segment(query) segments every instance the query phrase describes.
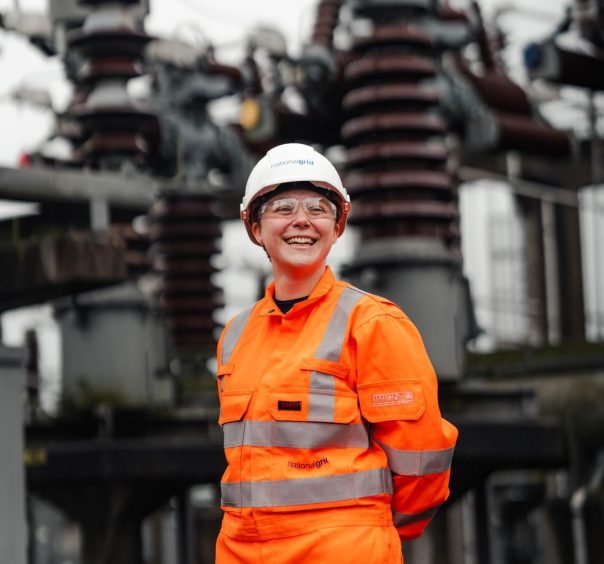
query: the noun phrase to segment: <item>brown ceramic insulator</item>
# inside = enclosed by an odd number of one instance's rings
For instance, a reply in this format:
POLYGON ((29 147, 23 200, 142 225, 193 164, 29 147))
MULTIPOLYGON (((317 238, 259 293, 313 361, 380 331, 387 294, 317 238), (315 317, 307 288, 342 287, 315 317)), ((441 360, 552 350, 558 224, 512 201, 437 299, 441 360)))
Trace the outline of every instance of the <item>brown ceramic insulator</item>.
POLYGON ((130 278, 136 278, 150 271, 151 266, 151 262, 148 254, 149 242, 148 238, 139 234, 138 236, 126 237, 124 240, 126 246, 125 255, 125 260, 127 265, 128 273, 130 278))
POLYGON ((385 25, 376 27, 370 35, 356 38, 353 43, 353 50, 357 52, 370 52, 374 49, 382 49, 392 47, 396 47, 403 51, 407 49, 412 49, 416 52, 429 51, 434 49, 434 43, 431 36, 426 32, 407 24, 398 24, 396 25, 385 25))
POLYGON ((164 191, 153 205, 148 215, 151 244, 149 252, 152 259, 153 270, 160 278, 156 288, 156 303, 165 318, 169 328, 172 342, 175 347, 213 344, 215 326, 213 312, 222 305, 222 294, 210 279, 217 271, 212 262, 212 257, 218 251, 217 240, 221 236, 220 219, 216 213, 216 202, 211 194, 164 191))
POLYGON ((442 239, 449 244, 457 242, 459 238, 458 218, 457 209, 453 204, 448 204, 418 201, 414 202, 391 202, 380 202, 364 203, 356 208, 366 211, 355 212, 349 221, 359 229, 362 237, 373 239, 399 236, 404 237, 426 237, 442 239))
POLYGON ((353 207, 349 217, 350 222, 357 224, 366 221, 372 221, 376 219, 426 220, 447 222, 454 220, 458 217, 458 208, 453 204, 445 202, 431 201, 419 201, 383 200, 365 203, 361 206, 353 207))
POLYGON ((204 69, 208 74, 218 75, 222 75, 230 78, 236 86, 238 88, 243 85, 243 79, 241 70, 239 68, 219 63, 213 60, 207 60, 204 69))
POLYGON ((164 254, 172 256, 194 256, 207 257, 217 253, 219 249, 217 244, 214 240, 190 241, 173 241, 169 240, 156 240, 150 248, 149 252, 154 255, 160 254, 164 254))
POLYGON ((126 133, 143 131, 155 117, 155 113, 143 105, 117 103, 114 105, 107 104, 99 105, 85 103, 72 109, 72 113, 79 121, 85 131, 114 131, 126 133))
POLYGON ((596 55, 564 49, 559 46, 555 46, 558 55, 557 62, 559 76, 552 78, 558 83, 577 86, 600 91, 604 91, 604 58, 600 55, 596 55))
POLYGON ((139 277, 147 273, 151 267, 151 263, 146 252, 136 249, 127 249, 124 256, 127 267, 128 275, 130 279, 139 277))
POLYGON ((211 196, 186 195, 187 197, 178 197, 172 198, 169 196, 163 197, 155 202, 150 209, 150 214, 151 219, 163 220, 165 222, 174 219, 180 222, 184 219, 191 218, 197 220, 202 219, 218 222, 220 219, 217 214, 215 197, 211 196))
POLYGON ((331 23, 323 23, 321 24, 316 24, 311 39, 313 44, 318 44, 323 46, 327 48, 331 47, 333 40, 333 27, 331 23))
POLYGON ((395 55, 390 54, 382 56, 368 56, 357 59, 350 63, 344 70, 344 77, 350 86, 361 84, 397 83, 414 82, 435 76, 437 69, 436 63, 430 58, 407 54, 395 55))
POLYGON ((189 237, 218 238, 221 234, 221 230, 219 225, 213 222, 181 223, 182 224, 156 222, 151 225, 149 229, 149 234, 152 240, 165 239, 180 239, 189 237))
POLYGON ((69 113, 81 125, 84 144, 77 147, 75 152, 87 163, 105 169, 121 169, 124 161, 130 162, 141 168, 147 163, 147 159, 155 150, 148 145, 157 143, 156 131, 158 118, 157 113, 151 105, 135 101, 129 97, 126 86, 128 80, 141 75, 143 70, 142 61, 144 48, 151 38, 142 31, 142 24, 136 20, 135 14, 121 5, 129 2, 90 2, 86 4, 91 8, 83 26, 68 33, 67 40, 69 50, 76 51, 82 63, 76 74, 77 85, 83 94, 78 102, 70 108, 69 113))
POLYGON ((439 94, 430 86, 440 67, 438 47, 429 32, 414 24, 422 5, 427 8, 429 3, 415 2, 381 2, 372 0, 361 5, 361 12, 373 20, 374 25, 371 34, 354 39, 353 51, 357 57, 346 65, 343 74, 347 89, 343 104, 347 117, 341 128, 341 136, 347 146, 344 183, 354 201, 348 221, 358 226, 362 238, 422 236, 445 240, 449 245, 458 240, 458 232, 453 226, 458 222, 457 193, 455 181, 447 170, 448 152, 445 142, 448 128, 439 111, 439 94))
POLYGON ((519 150, 535 154, 543 154, 553 156, 568 156, 571 151, 571 143, 567 133, 557 130, 546 124, 536 121, 533 117, 517 114, 498 112, 495 117, 499 127, 500 145, 501 149, 508 149, 519 150))
POLYGON ((116 28, 114 29, 104 29, 96 31, 87 32, 80 29, 71 32, 68 37, 68 43, 70 47, 77 49, 82 55, 92 58, 105 57, 114 55, 123 56, 129 56, 136 59, 140 59, 145 46, 152 38, 143 33, 139 33, 127 28, 125 29, 116 28))
POLYGON ((355 144, 370 141, 376 139, 397 139, 403 136, 407 138, 428 137, 445 134, 447 129, 446 124, 439 116, 422 113, 400 113, 392 113, 365 115, 348 120, 343 126, 341 132, 343 138, 346 142, 355 144))
POLYGON ((124 248, 124 258, 126 265, 129 279, 136 279, 146 273, 150 270, 151 265, 148 253, 150 242, 146 235, 136 232, 130 223, 115 223, 109 226, 108 234, 112 239, 122 244, 124 248))
POLYGON ((313 44, 321 45, 327 49, 331 50, 333 46, 333 35, 339 21, 339 16, 342 0, 320 0, 316 9, 315 21, 311 35, 311 40, 313 44))
POLYGON ((377 22, 390 21, 419 16, 423 17, 428 13, 434 10, 434 0, 352 0, 351 4, 354 9, 356 15, 369 18, 377 22))
POLYGON ((206 276, 218 271, 210 263, 206 257, 201 257, 193 258, 178 256, 178 257, 159 255, 152 258, 152 262, 154 271, 160 274, 168 273, 172 275, 199 275, 206 276))
POLYGON ((56 126, 57 135, 72 140, 75 144, 78 140, 82 140, 83 132, 81 125, 71 115, 63 114, 57 116, 58 120, 56 126))
POLYGON ((80 151, 84 153, 87 159, 94 160, 100 157, 113 154, 120 155, 141 155, 147 153, 148 147, 145 138, 135 133, 127 132, 116 133, 96 132, 80 147, 80 151))
POLYGON ((363 223, 358 228, 363 239, 374 239, 398 237, 416 237, 440 239, 444 241, 450 246, 456 245, 460 239, 459 227, 451 223, 431 223, 426 221, 418 222, 376 220, 370 223, 363 223))
POLYGON ((425 170, 400 170, 402 171, 366 172, 350 172, 344 176, 344 183, 351 197, 360 196, 366 196, 372 194, 383 194, 398 191, 404 198, 433 197, 440 199, 454 199, 457 195, 457 185, 448 172, 444 172, 425 170))
POLYGON ((420 170, 428 167, 432 170, 442 168, 446 165, 448 153, 445 147, 441 144, 421 142, 402 142, 377 143, 363 145, 349 149, 347 153, 347 161, 350 168, 355 170, 359 167, 369 171, 372 167, 382 171, 386 167, 390 167, 408 169, 410 164, 414 166, 421 165, 420 170))
POLYGON ((202 295, 208 294, 213 296, 217 296, 221 295, 221 289, 216 286, 209 278, 203 278, 199 279, 191 278, 190 279, 181 277, 167 275, 163 275, 159 277, 157 288, 160 293, 173 296, 193 294, 202 295))
POLYGON ((323 13, 337 13, 341 6, 343 0, 320 0, 317 6, 317 12, 319 15, 323 13))
POLYGON ((388 84, 381 86, 365 86, 351 90, 344 96, 342 105, 347 112, 355 114, 365 111, 374 111, 378 109, 385 111, 398 110, 419 111, 436 106, 439 101, 438 94, 415 84, 388 84))
POLYGON ((461 69, 464 75, 471 83, 482 100, 490 107, 497 110, 519 114, 532 115, 532 107, 525 92, 521 87, 514 83, 505 75, 498 73, 489 73, 480 77, 462 66, 461 69))
POLYGON ((108 78, 115 78, 130 79, 141 75, 143 71, 142 64, 130 58, 104 58, 86 62, 78 71, 78 79, 84 82, 88 81, 92 82, 108 78))
POLYGON ((440 6, 438 15, 440 20, 449 21, 458 21, 468 23, 470 23, 468 15, 464 12, 453 8, 449 3, 445 3, 440 6))
POLYGON ((316 19, 315 30, 319 27, 324 27, 329 28, 333 31, 338 22, 339 18, 339 11, 331 7, 320 9, 316 19))
POLYGON ((489 59, 488 52, 486 56, 492 64, 486 65, 487 69, 484 74, 478 75, 461 60, 457 58, 457 66, 464 76, 472 85, 481 99, 494 115, 498 128, 497 146, 492 148, 502 151, 517 150, 531 154, 546 155, 551 157, 562 156, 569 156, 572 150, 570 137, 567 133, 555 129, 535 115, 531 104, 525 91, 500 71, 493 58, 489 59))

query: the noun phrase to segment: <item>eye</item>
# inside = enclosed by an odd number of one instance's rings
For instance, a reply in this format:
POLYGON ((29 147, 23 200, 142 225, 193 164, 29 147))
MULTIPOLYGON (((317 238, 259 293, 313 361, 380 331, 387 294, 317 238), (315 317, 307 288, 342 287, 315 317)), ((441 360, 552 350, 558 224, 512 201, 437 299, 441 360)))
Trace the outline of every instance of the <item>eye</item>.
POLYGON ((314 198, 306 200, 306 208, 311 215, 318 216, 329 216, 333 215, 333 208, 327 200, 323 198, 314 198))
POLYGON ((308 212, 314 215, 319 215, 325 213, 326 210, 324 206, 323 207, 319 201, 313 202, 309 201, 307 204, 306 209, 307 207, 308 212))
POLYGON ((289 215, 294 213, 296 206, 296 202, 291 200, 283 199, 285 200, 278 200, 272 203, 272 211, 279 214, 284 215, 289 215))

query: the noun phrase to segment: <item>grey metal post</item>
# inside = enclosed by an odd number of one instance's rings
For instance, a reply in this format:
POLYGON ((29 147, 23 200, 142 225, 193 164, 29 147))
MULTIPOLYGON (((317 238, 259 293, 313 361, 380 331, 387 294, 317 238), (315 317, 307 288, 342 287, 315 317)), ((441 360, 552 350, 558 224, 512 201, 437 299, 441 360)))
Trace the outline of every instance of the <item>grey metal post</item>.
POLYGON ((0 427, 0 485, 0 563, 25 564, 26 560, 25 486, 23 456, 23 406, 22 402, 24 389, 23 354, 20 349, 9 348, 0 345, 0 412, 2 416, 2 423, 0 427))

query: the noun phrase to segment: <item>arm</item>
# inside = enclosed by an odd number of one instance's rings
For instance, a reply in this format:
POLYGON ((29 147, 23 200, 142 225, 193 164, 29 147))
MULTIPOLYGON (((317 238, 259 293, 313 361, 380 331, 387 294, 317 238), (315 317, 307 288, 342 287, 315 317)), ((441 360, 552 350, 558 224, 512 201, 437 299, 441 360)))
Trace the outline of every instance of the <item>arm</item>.
POLYGON ((391 503, 395 525, 403 541, 417 537, 421 534, 438 508, 447 498, 452 455, 457 436, 457 429, 441 417, 438 402, 436 377, 417 329, 394 305, 391 312, 376 315, 353 330, 357 348, 357 388, 363 417, 372 423, 374 445, 383 450, 392 472, 394 491, 391 503))

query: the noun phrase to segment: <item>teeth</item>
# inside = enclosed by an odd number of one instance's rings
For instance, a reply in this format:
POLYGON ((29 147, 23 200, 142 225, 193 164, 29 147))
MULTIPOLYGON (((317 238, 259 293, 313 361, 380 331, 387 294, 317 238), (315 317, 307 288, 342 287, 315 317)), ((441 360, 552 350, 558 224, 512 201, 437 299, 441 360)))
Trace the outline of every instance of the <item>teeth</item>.
POLYGON ((312 239, 303 237, 293 237, 285 241, 289 244, 313 244, 314 242, 312 239))

